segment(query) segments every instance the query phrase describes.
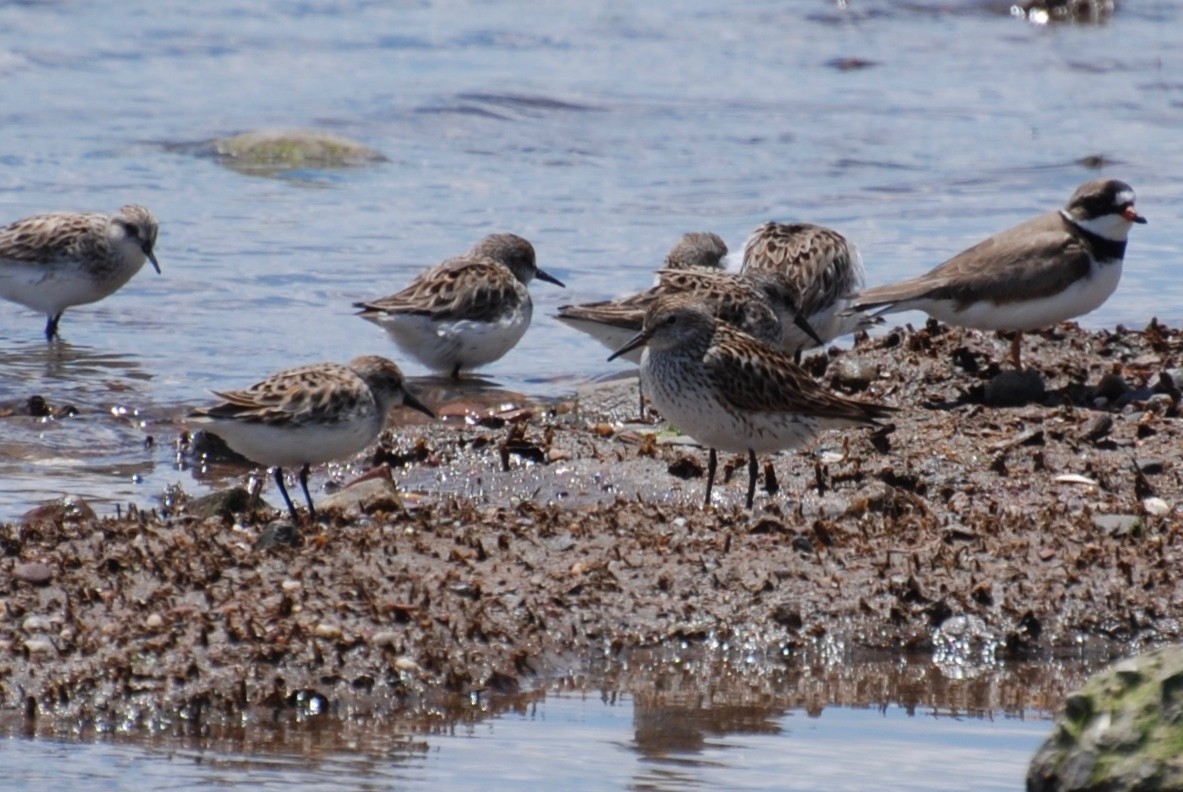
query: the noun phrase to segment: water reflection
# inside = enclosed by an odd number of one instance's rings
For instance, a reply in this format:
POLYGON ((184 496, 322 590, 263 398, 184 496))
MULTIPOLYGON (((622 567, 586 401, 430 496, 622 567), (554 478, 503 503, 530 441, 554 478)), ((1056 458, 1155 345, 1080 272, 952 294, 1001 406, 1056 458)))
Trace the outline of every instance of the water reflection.
POLYGON ((775 660, 653 651, 618 658, 594 674, 571 674, 528 694, 422 701, 399 713, 360 697, 314 715, 285 704, 253 713, 245 723, 211 723, 166 718, 97 731, 40 719, 33 728, 10 719, 4 732, 32 740, 0 759, 7 778, 38 781, 42 788, 83 788, 117 778, 125 787, 170 785, 200 788, 246 784, 285 787, 382 787, 517 790, 525 785, 570 789, 945 789, 1012 790, 1021 787, 1028 758, 1052 727, 1037 703, 1057 704, 1090 668, 1080 663, 989 667, 973 680, 943 680, 940 670, 920 659, 775 660), (44 754, 57 751, 70 760, 46 764, 44 754))

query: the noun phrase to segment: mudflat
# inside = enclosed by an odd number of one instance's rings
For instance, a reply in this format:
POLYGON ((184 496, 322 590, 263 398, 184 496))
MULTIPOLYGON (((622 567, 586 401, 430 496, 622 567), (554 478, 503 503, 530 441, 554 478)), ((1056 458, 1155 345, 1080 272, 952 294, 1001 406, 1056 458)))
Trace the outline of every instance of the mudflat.
MULTIPOLYGON (((652 416, 638 417, 635 377, 587 386, 570 399, 539 405, 512 399, 494 408, 457 396, 441 406, 444 421, 399 426, 366 456, 377 473, 332 495, 319 494, 324 519, 295 526, 275 509, 253 503, 245 492, 197 500, 171 491, 156 510, 130 508, 102 519, 78 501, 35 510, 21 522, 0 526, 0 704, 16 725, 136 728, 180 719, 190 724, 237 722, 252 712, 329 712, 404 717, 483 699, 520 696, 622 657, 673 651, 708 657, 760 657, 763 677, 783 679, 827 661, 845 678, 883 662, 898 677, 941 661, 1023 663, 1040 695, 1027 703, 1052 708, 1074 680, 1054 673, 1062 657, 1106 659, 1181 638, 1180 400, 1182 332, 1153 323, 1145 329, 1086 332, 1070 324, 1025 339, 1025 372, 1005 368, 1006 340, 931 324, 919 329, 903 328, 806 358, 809 371, 837 391, 898 407, 888 427, 822 435, 810 448, 766 458, 754 510, 744 510, 746 459, 721 458, 714 505, 701 509, 706 454, 652 416)), ((855 681, 844 689, 851 704, 875 698, 855 681)))

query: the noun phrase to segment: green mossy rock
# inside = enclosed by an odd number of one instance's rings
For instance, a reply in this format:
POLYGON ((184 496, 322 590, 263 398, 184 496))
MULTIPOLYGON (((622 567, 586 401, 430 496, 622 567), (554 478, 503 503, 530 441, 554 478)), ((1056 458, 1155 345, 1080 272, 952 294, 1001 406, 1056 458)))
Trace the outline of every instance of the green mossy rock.
POLYGON ((254 131, 212 141, 213 154, 228 160, 236 167, 268 169, 318 168, 347 167, 387 161, 386 157, 376 150, 352 140, 320 131, 303 129, 276 129, 254 131))
POLYGON ((1027 775, 1028 792, 1100 791, 1123 792, 1183 789, 1183 646, 1174 645, 1121 661, 1092 677, 1080 691, 1070 696, 1051 736, 1034 756, 1027 775))

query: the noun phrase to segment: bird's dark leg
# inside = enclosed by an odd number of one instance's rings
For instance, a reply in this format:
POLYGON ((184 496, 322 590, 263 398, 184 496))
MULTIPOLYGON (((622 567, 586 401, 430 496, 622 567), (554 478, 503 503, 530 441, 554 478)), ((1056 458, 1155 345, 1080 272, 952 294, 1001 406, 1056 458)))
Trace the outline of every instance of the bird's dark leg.
POLYGON ((302 468, 299 475, 299 480, 304 493, 309 510, 310 519, 315 520, 316 514, 312 499, 310 495, 307 483, 310 470, 310 465, 306 463, 302 468))
POLYGON ((277 466, 274 470, 274 479, 288 508, 293 521, 298 522, 298 513, 291 500, 284 484, 283 477, 282 468, 277 466))
POLYGON ((451 374, 451 378, 455 380, 459 380, 460 378, 461 366, 458 362, 453 368, 451 374))
POLYGON ((1015 331, 1011 339, 1011 358, 1016 370, 1022 370, 1021 359, 1021 351, 1022 331, 1015 331))
POLYGON ((754 450, 749 449, 749 482, 747 496, 746 508, 750 510, 753 506, 754 500, 754 495, 758 470, 757 459, 754 450))
POLYGON ((708 459, 708 479, 705 498, 703 508, 706 509, 710 505, 713 482, 716 473, 717 465, 717 456, 715 448, 710 448, 708 459))
POLYGON ((638 374, 638 386, 639 408, 639 418, 643 421, 646 416, 644 391, 643 386, 643 382, 638 374))
POLYGON ((59 312, 58 314, 48 317, 45 332, 47 341, 52 341, 58 332, 58 325, 63 313, 59 312))

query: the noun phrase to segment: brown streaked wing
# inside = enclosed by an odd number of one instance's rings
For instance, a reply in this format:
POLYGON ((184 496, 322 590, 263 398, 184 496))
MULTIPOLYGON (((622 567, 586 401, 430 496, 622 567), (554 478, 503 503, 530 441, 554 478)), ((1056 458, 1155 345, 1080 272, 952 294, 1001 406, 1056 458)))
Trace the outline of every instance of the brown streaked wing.
POLYGON ((34 264, 51 262, 63 256, 74 254, 82 241, 90 234, 100 231, 108 219, 102 214, 50 213, 33 216, 16 221, 0 229, 0 257, 34 264))
POLYGON ((465 319, 488 321, 500 315, 507 305, 514 306, 519 299, 518 282, 509 269, 487 257, 466 255, 450 259, 422 273, 404 289, 391 296, 360 304, 363 310, 426 315, 432 318, 465 319))
POLYGON ((830 392, 817 383, 787 355, 763 345, 754 339, 716 320, 715 338, 703 361, 710 374, 713 385, 725 401, 738 409, 754 412, 785 412, 827 418, 839 418, 870 424, 894 411, 892 407, 850 399, 830 392))

